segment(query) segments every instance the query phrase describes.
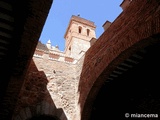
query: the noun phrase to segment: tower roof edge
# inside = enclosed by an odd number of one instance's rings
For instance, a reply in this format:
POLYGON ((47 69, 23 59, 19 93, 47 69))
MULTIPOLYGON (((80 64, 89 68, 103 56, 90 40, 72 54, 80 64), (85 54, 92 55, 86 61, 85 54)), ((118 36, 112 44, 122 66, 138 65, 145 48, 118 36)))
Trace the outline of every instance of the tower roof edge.
POLYGON ((70 19, 70 21, 68 26, 64 35, 64 39, 65 38, 67 34, 72 21, 75 21, 86 25, 90 26, 94 28, 96 28, 96 24, 95 26, 94 22, 91 21, 83 18, 78 15, 79 16, 72 15, 70 19))

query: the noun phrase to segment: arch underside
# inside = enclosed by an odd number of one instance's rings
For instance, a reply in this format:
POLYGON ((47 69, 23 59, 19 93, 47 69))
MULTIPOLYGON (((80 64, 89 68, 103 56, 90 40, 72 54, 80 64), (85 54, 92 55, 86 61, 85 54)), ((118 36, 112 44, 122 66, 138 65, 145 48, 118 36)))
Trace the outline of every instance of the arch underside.
POLYGON ((160 48, 159 9, 159 1, 150 1, 150 5, 148 1, 133 1, 126 11, 119 16, 112 24, 108 30, 104 32, 97 42, 97 44, 89 49, 85 57, 87 62, 92 67, 88 73, 85 64, 82 73, 82 77, 80 83, 80 87, 81 95, 79 100, 81 104, 82 112, 82 120, 86 120, 113 119, 125 119, 125 113, 160 113, 160 99, 158 83, 160 70, 160 62, 159 54, 160 48), (95 73, 94 77, 87 75, 92 73, 95 73), (98 51, 94 52, 96 48, 102 48, 98 51), (99 62, 94 65, 94 60, 99 62), (115 33, 114 29, 118 29, 117 31, 115 33), (143 7, 140 3, 144 3, 143 7), (134 16, 132 20, 130 16, 134 16), (120 30, 119 28, 119 24, 121 24, 120 30), (94 54, 94 56, 90 55, 90 53, 94 54), (82 88, 86 86, 85 89, 82 88), (84 83, 87 81, 85 85, 84 83), (103 46, 103 48, 100 47, 103 46))
POLYGON ((156 114, 160 113, 160 96, 159 92, 160 90, 159 83, 160 75, 159 77, 160 71, 160 60, 159 55, 160 47, 160 43, 157 43, 157 44, 149 46, 139 51, 132 55, 117 67, 112 73, 112 77, 109 77, 109 79, 106 79, 104 83, 101 87, 94 101, 90 118, 90 120, 99 120, 100 118, 107 119, 125 119, 125 113, 129 113, 133 114, 137 113, 142 114, 156 114))

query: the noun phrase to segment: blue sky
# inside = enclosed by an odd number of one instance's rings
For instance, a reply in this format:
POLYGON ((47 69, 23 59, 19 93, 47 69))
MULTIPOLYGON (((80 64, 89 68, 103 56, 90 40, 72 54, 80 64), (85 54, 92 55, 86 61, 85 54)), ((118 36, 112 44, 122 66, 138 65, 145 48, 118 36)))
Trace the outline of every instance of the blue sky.
POLYGON ((122 11, 122 9, 120 6, 123 0, 53 0, 53 2, 47 18, 44 26, 39 40, 44 44, 46 44, 49 39, 51 40, 52 46, 54 46, 58 45, 60 50, 63 51, 64 51, 65 43, 64 35, 68 26, 70 19, 72 15, 76 15, 80 14, 80 17, 87 19, 94 22, 96 26, 96 38, 98 38, 104 31, 102 26, 107 20, 111 22, 113 22, 118 16, 122 11))

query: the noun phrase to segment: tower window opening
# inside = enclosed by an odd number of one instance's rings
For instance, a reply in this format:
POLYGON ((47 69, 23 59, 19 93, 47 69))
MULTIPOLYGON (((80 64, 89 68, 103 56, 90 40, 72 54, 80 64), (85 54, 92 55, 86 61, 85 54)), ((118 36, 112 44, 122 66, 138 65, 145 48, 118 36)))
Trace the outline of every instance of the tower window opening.
POLYGON ((90 32, 89 28, 88 30, 87 28, 87 36, 89 36, 90 32))
POLYGON ((83 32, 82 31, 82 27, 80 25, 79 27, 79 33, 83 32))
POLYGON ((71 55, 71 46, 67 49, 69 50, 68 55, 71 55))

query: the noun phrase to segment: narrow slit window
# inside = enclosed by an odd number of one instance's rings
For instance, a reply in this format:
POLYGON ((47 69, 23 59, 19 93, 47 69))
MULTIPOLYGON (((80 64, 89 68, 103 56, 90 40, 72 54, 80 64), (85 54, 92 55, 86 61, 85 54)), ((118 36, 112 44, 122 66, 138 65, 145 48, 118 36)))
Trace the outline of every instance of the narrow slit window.
POLYGON ((90 30, 88 28, 87 30, 87 36, 91 35, 90 34, 90 30))
POLYGON ((69 55, 71 55, 71 45, 69 48, 69 55))
POLYGON ((83 32, 82 31, 82 27, 80 25, 79 27, 79 33, 83 32))

